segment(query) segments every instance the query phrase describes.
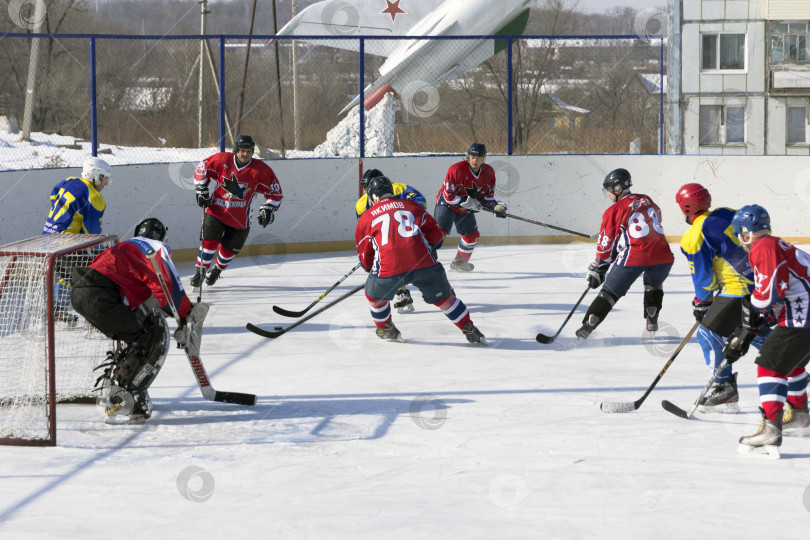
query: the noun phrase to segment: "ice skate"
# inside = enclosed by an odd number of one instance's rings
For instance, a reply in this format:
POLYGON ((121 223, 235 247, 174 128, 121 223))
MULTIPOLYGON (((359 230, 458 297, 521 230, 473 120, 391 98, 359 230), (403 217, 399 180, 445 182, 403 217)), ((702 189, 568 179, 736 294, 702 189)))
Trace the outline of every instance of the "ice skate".
POLYGON ((646 317, 646 328, 647 332, 652 333, 658 331, 658 309, 655 307, 645 307, 646 317))
POLYGON ((215 265, 210 271, 207 276, 205 280, 206 285, 210 287, 214 285, 219 278, 222 270, 219 266, 215 265))
POLYGON ((770 459, 779 459, 780 456, 778 448, 782 442, 782 411, 779 412, 776 420, 771 420, 766 418, 764 410, 760 408, 762 419, 756 432, 751 435, 741 437, 739 441, 738 452, 742 454, 770 459))
POLYGON ((719 383, 715 385, 711 393, 703 398, 699 405, 700 412, 707 413, 727 413, 734 414, 740 412, 739 403, 739 397, 736 380, 737 374, 735 373, 730 380, 719 383))
POLYGON ((475 344, 489 345, 481 331, 469 321, 462 326, 462 330, 468 342, 475 344))
POLYGON ((470 272, 474 270, 474 265, 468 262, 463 261, 457 253, 454 259, 450 264, 450 270, 458 272, 470 272))
POLYGON ((403 343, 406 341, 401 337, 401 334, 391 320, 390 320, 385 323, 385 327, 376 329, 376 333, 378 337, 384 340, 391 341, 397 341, 403 343))
POLYGON ((393 307, 397 309, 397 312, 401 314, 405 313, 409 313, 414 311, 413 300, 409 291, 407 288, 403 288, 398 290, 395 297, 393 307))
POLYGON ((576 331, 576 336, 581 340, 587 339, 589 336, 598 325, 600 321, 598 316, 590 314, 587 321, 583 323, 582 327, 576 331))
POLYGON ((796 409, 786 402, 782 422, 782 431, 784 436, 805 436, 810 435, 810 414, 807 407, 800 409, 796 409))
POLYGON ((202 266, 197 266, 194 276, 190 280, 190 284, 194 293, 199 293, 202 282, 205 276, 205 270, 202 266))

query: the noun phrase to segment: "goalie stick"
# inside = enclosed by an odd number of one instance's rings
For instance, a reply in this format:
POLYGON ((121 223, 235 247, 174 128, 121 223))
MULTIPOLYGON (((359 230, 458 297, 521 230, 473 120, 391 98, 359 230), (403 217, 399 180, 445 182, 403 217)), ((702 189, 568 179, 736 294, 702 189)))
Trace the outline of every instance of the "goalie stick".
MULTIPOLYGON (((251 406, 256 404, 256 395, 244 393, 219 391, 214 389, 199 356, 199 349, 194 339, 188 339, 183 348, 196 379, 199 388, 205 400, 251 406)), ((166 299, 179 328, 182 323, 157 260, 155 250, 151 249, 145 254, 151 261, 166 299)))
POLYGON ((704 388, 691 408, 688 412, 678 407, 672 403, 666 400, 662 400, 662 407, 669 412, 684 419, 689 419, 697 409, 702 399, 712 386, 720 373, 729 363, 725 358, 724 359, 714 372, 705 388, 704 388))
POLYGON ((296 318, 303 316, 329 293, 337 287, 357 269, 362 265, 358 262, 354 267, 339 280, 328 289, 320 295, 317 299, 304 309, 300 311, 291 311, 274 305, 272 309, 278 314, 283 316, 296 318))
POLYGON ((590 285, 583 293, 572 309, 561 326, 558 330, 554 335, 550 337, 544 334, 540 333, 537 334, 536 339, 539 343, 546 344, 550 344, 557 338, 580 304, 590 289, 590 285))
POLYGON ((697 329, 700 324, 697 320, 686 336, 675 350, 655 379, 642 396, 641 398, 633 402, 613 402, 607 401, 602 403, 600 407, 603 412, 610 413, 622 413, 637 410, 645 400, 657 384, 697 329))
POLYGON ((266 338, 276 338, 295 328, 352 295, 358 292, 365 287, 365 283, 353 289, 337 299, 315 311, 309 315, 299 320, 287 327, 277 331, 270 331, 262 329, 252 323, 248 323, 246 327, 249 331, 266 338))
MULTIPOLYGON (((515 219, 548 228, 565 232, 582 237, 593 239, 598 238, 599 234, 590 235, 556 226, 541 222, 522 217, 507 213, 504 213, 505 216, 510 218, 515 219)), ((496 213, 493 209, 483 206, 482 209, 491 213, 496 213)))

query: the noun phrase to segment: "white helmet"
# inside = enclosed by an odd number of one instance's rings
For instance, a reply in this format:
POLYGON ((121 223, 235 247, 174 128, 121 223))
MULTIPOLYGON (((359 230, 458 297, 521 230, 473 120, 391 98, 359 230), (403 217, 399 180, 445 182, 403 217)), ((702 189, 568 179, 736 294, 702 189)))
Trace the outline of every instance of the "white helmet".
POLYGON ((112 173, 111 166, 105 161, 99 158, 89 158, 83 163, 82 178, 89 180, 97 187, 106 178, 110 184, 112 173))

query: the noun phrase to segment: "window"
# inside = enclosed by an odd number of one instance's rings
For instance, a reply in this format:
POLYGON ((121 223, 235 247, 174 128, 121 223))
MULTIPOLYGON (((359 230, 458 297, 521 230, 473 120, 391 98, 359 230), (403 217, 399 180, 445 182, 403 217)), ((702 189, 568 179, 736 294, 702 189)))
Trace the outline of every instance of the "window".
POLYGON ((802 144, 807 142, 806 132, 807 126, 807 107, 799 106, 792 106, 787 108, 787 144, 802 144))
POLYGON ((702 34, 701 70, 740 70, 745 69, 745 34, 702 34))
POLYGON ((770 24, 770 62, 775 63, 788 63, 795 64, 810 63, 810 29, 807 22, 779 22, 770 24))
POLYGON ((699 131, 699 141, 701 145, 723 145, 733 143, 745 143, 745 107, 711 105, 709 106, 700 106, 699 131))

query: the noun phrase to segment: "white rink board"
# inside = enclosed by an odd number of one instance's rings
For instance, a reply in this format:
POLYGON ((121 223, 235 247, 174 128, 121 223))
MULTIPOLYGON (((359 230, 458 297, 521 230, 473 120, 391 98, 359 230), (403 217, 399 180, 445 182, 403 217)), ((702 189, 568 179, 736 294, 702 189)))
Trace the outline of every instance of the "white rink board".
MULTIPOLYGON (((715 206, 739 207, 745 204, 759 203, 771 212, 775 235, 810 239, 810 162, 806 157, 778 156, 644 156, 593 155, 509 156, 489 155, 488 162, 497 170, 499 199, 505 201, 511 214, 589 234, 597 233, 601 215, 609 203, 600 190, 604 174, 617 167, 628 168, 634 179, 633 191, 650 195, 662 208, 667 235, 679 237, 687 228, 674 201, 675 191, 684 183, 698 181, 713 193, 715 206)), ((255 225, 247 244, 265 244, 352 241, 356 220, 353 207, 358 195, 359 160, 355 159, 296 159, 267 161, 280 179, 285 198, 273 224, 265 230, 255 225)), ((194 202, 193 183, 194 163, 115 166, 113 183, 103 191, 108 206, 103 223, 103 232, 129 238, 137 222, 146 217, 158 217, 168 225, 173 249, 194 249, 198 245, 201 211, 194 202)), ((5 185, 0 203, 0 245, 39 234, 48 211, 50 189, 61 179, 81 172, 76 168, 17 171, 0 173, 0 184, 5 185)), ((365 158, 363 168, 379 168, 392 179, 417 187, 426 197, 431 211, 448 166, 461 159, 461 155, 365 158)), ((565 235, 556 231, 512 219, 500 220, 483 214, 479 226, 483 236, 526 237, 565 235)))

